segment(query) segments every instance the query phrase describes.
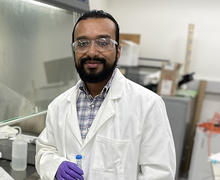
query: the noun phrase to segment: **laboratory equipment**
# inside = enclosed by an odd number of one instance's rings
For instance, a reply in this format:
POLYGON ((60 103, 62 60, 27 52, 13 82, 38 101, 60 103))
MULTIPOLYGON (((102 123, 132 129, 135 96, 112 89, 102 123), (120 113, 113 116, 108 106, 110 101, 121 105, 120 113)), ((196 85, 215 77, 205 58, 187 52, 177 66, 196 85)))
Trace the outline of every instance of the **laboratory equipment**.
POLYGON ((76 155, 76 163, 79 168, 82 169, 82 155, 76 155))
POLYGON ((12 143, 12 159, 11 166, 13 170, 18 171, 24 171, 26 169, 27 163, 27 142, 19 137, 15 139, 12 143))
POLYGON ((21 128, 19 126, 15 126, 13 127, 9 126, 5 125, 7 126, 0 127, 0 139, 7 139, 11 137, 14 137, 21 133, 21 128))

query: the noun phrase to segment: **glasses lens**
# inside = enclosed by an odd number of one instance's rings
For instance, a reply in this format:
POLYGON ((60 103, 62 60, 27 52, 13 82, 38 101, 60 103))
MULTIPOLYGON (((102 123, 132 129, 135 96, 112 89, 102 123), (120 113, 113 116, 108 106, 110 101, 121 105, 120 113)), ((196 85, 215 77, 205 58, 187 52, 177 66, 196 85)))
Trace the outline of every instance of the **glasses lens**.
POLYGON ((97 39, 95 42, 99 47, 103 47, 104 48, 109 46, 110 44, 110 39, 104 38, 99 38, 101 39, 97 39))
POLYGON ((81 39, 76 41, 73 43, 74 52, 75 51, 79 51, 80 52, 88 50, 88 47, 90 47, 91 41, 87 39, 81 39))

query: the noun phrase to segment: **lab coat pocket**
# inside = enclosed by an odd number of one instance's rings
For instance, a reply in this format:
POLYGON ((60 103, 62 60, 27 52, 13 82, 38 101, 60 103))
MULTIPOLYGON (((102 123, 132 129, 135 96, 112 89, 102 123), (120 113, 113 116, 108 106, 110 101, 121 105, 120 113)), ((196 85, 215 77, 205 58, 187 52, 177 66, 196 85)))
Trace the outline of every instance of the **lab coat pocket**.
POLYGON ((124 173, 126 164, 127 153, 129 145, 130 140, 118 140, 110 138, 103 137, 101 136, 97 136, 95 141, 95 145, 93 153, 92 169, 91 170, 100 176, 107 180, 112 180, 111 178, 120 179, 122 179, 118 177, 124 177, 124 173))

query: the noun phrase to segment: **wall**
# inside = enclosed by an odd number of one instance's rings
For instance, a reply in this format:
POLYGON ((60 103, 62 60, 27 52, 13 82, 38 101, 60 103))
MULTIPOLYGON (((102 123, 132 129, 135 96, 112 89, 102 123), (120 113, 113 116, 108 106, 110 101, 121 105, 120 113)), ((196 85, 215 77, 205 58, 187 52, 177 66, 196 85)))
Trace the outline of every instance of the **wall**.
POLYGON ((100 9, 107 10, 108 4, 107 0, 89 0, 89 5, 91 10, 94 9, 100 9))
MULTIPOLYGON (((121 28, 121 32, 128 33, 137 33, 141 34, 141 45, 140 56, 143 57, 165 59, 169 59, 176 62, 184 63, 188 28, 188 23, 195 23, 195 28, 192 52, 191 71, 196 72, 195 78, 220 81, 220 73, 219 69, 220 65, 220 51, 218 50, 220 46, 220 20, 219 22, 220 13, 219 9, 220 5, 220 1, 216 0, 186 0, 182 1, 168 0, 140 0, 136 1, 130 0, 111 0, 102 7, 115 16, 119 23, 121 28)), ((103 5, 97 0, 92 0, 89 2, 95 2, 92 7, 96 6, 99 8, 103 5)))

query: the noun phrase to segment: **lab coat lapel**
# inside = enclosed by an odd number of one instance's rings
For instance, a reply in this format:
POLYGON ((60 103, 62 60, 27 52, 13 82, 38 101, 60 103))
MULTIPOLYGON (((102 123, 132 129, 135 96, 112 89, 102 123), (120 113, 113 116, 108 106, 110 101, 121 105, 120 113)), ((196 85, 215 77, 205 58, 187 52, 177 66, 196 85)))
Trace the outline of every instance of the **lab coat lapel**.
POLYGON ((108 93, 99 110, 91 126, 84 142, 84 145, 86 145, 95 135, 99 130, 106 122, 114 117, 115 113, 115 107, 114 103, 117 101, 115 100, 119 98, 122 96, 124 88, 125 77, 122 75, 118 69, 116 69, 115 77, 114 78, 112 82, 111 88, 110 88, 108 93))
POLYGON ((115 114, 114 106, 113 105, 114 103, 112 99, 106 98, 100 108, 93 122, 91 127, 90 128, 88 133, 84 142, 84 145, 86 145, 94 136, 97 132, 106 122, 112 118, 115 114))

